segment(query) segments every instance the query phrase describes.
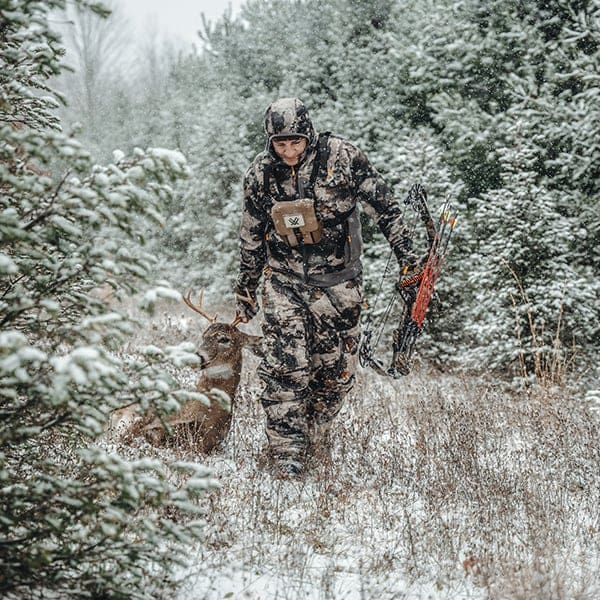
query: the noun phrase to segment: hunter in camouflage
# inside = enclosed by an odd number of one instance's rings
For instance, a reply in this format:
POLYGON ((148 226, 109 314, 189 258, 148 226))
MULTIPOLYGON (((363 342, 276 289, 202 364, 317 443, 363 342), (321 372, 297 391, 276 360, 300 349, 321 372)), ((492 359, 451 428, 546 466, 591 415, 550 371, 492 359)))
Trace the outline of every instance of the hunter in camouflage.
MULTIPOLYGON (((331 134, 317 135, 304 104, 299 99, 283 98, 271 103, 265 114, 266 149, 256 157, 245 174, 243 212, 240 231, 240 270, 236 286, 238 315, 245 321, 254 317, 258 310, 256 295, 262 277, 264 356, 258 372, 265 385, 261 400, 266 416, 266 428, 270 454, 282 470, 294 473, 302 470, 308 449, 318 431, 322 431, 340 410, 344 397, 352 387, 360 333, 359 319, 362 302, 361 256, 362 246, 358 205, 374 220, 392 247, 400 265, 414 262, 411 240, 401 217, 401 210, 381 178, 361 150, 344 138, 331 134), (274 224, 274 207, 285 210, 300 199, 307 199, 319 226, 317 241, 307 243, 300 229, 292 228, 287 238, 274 224)), ((285 224, 304 222, 307 214, 290 215, 285 224)))

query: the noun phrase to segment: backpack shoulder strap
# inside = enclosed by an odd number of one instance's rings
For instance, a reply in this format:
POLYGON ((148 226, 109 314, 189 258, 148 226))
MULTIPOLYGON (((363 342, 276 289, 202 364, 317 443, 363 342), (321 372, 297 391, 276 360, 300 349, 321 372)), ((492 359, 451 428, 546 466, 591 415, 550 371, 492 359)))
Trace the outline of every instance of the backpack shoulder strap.
POLYGON ((269 194, 270 188, 271 166, 268 164, 266 164, 263 169, 263 195, 266 196, 269 194))
POLYGON ((331 132, 325 132, 320 134, 319 135, 317 145, 317 151, 308 185, 311 195, 314 195, 314 185, 318 176, 320 171, 324 172, 326 169, 327 162, 329 155, 329 150, 328 145, 331 132))

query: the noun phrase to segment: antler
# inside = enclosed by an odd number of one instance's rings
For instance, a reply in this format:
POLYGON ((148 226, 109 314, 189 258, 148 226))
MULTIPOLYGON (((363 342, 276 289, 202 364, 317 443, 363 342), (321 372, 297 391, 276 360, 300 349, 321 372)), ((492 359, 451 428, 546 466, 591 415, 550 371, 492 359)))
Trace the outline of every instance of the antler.
MULTIPOLYGON (((236 299, 240 301, 244 302, 254 307, 255 307, 257 303, 255 299, 251 295, 246 287, 246 295, 236 294, 236 299)), ((231 323, 231 327, 237 327, 241 323, 247 322, 247 319, 238 314, 231 323)))
POLYGON ((236 327, 240 324, 244 322, 244 320, 241 316, 237 315, 231 323, 230 326, 235 328, 236 327))
POLYGON ((200 290, 199 295, 199 305, 194 305, 190 298, 191 292, 191 288, 187 294, 188 295, 183 296, 183 300, 186 305, 193 310, 198 313, 205 318, 211 323, 217 322, 217 315, 211 317, 202 307, 203 290, 200 290))

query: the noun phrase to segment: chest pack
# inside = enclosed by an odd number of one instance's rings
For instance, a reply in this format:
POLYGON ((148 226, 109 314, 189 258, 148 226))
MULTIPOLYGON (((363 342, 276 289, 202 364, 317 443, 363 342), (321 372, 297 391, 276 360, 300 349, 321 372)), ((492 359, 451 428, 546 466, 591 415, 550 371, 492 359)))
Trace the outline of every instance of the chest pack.
POLYGON ((284 238, 291 247, 295 247, 301 244, 309 245, 319 243, 322 234, 323 224, 317 218, 314 206, 314 200, 307 198, 275 203, 271 211, 271 216, 276 230, 279 235, 284 238))

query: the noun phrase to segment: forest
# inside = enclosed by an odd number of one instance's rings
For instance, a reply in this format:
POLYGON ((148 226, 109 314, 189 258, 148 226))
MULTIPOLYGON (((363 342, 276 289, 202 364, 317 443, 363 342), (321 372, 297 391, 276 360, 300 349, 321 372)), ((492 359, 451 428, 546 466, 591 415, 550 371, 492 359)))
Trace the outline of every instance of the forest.
MULTIPOLYGON (((248 2, 240 16, 206 24, 196 53, 152 46, 151 36, 143 43, 133 67, 122 58, 125 30, 108 22, 93 27, 83 18, 71 36, 78 53, 70 59, 76 69, 60 81, 70 101, 64 112, 65 123, 82 125, 80 138, 97 161, 109 161, 115 148, 125 151, 156 146, 178 150, 186 157, 190 175, 164 209, 165 227, 153 240, 161 271, 176 288, 202 285, 220 299, 230 297, 237 266, 237 237, 243 172, 264 144, 261 118, 268 103, 280 96, 303 98, 318 129, 344 135, 362 148, 402 201, 414 181, 424 184, 434 211, 449 197, 460 214, 438 310, 430 326, 429 354, 441 363, 472 369, 495 369, 527 376, 548 361, 589 366, 598 350, 598 182, 599 154, 597 5, 593 2, 467 2, 378 0, 315 2, 248 2)), ((368 280, 374 289, 388 254, 381 239, 370 230, 368 280)))
MULTIPOLYGON (((157 38, 153 30, 133 42, 116 1, 0 0, 0 565, 0 592, 13 597, 46 597, 45 589, 80 597, 157 597, 177 569, 186 564, 186 550, 206 534, 204 497, 220 483, 210 469, 185 455, 127 456, 90 442, 102 437, 110 411, 134 401, 169 413, 190 395, 174 371, 195 366, 194 341, 165 333, 167 348, 150 339, 139 353, 124 350, 149 320, 179 301, 184 290, 204 288, 209 303, 233 310, 243 175, 250 162, 264 148, 263 113, 273 99, 292 95, 305 101, 317 130, 342 134, 362 148, 402 202, 414 182, 425 186, 433 213, 449 199, 459 217, 418 352, 419 365, 444 377, 463 377, 488 392, 490 379, 513 399, 553 394, 593 423, 600 408, 598 353, 600 349, 600 3, 589 0, 247 0, 238 14, 203 23, 196 47, 187 49, 157 38), (135 319, 122 309, 136 303, 135 319)), ((364 219, 366 291, 371 300, 388 274, 389 247, 380 233, 364 219)), ((590 548, 598 545, 597 517, 589 524, 590 548)), ((184 335, 173 315, 159 326, 184 335)), ((582 443, 583 454, 597 466, 597 451, 582 443)), ((371 374, 372 397, 385 394, 371 374)), ((585 418, 568 426, 583 436, 585 418)), ((488 597, 503 597, 487 582, 488 597)), ((419 224, 408 208, 405 219, 419 224)))

